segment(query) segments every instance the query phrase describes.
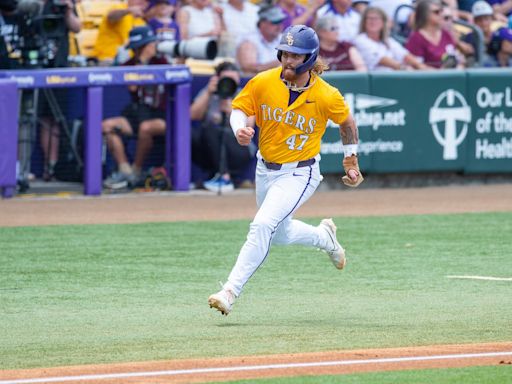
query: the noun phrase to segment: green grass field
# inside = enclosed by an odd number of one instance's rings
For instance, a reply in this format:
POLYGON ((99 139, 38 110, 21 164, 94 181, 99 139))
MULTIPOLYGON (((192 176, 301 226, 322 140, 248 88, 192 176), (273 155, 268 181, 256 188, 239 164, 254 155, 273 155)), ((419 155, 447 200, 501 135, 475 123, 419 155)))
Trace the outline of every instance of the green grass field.
POLYGON ((431 384, 499 384, 510 383, 512 379, 512 367, 508 366, 491 366, 487 367, 475 367, 456 369, 418 370, 385 372, 354 374, 339 376, 325 376, 278 378, 254 380, 233 381, 229 384, 246 384, 250 383, 259 384, 332 384, 340 383, 347 384, 431 384))
MULTIPOLYGON (((0 228, 0 369, 7 369, 115 362, 315 351, 512 340, 512 281, 449 280, 446 275, 472 275, 512 277, 512 213, 488 213, 482 214, 432 215, 359 218, 335 218, 341 242, 346 246, 349 262, 344 272, 337 271, 323 252, 300 247, 274 247, 265 264, 248 284, 233 311, 227 318, 208 308, 207 296, 219 289, 218 281, 226 278, 245 238, 249 221, 160 223, 128 225, 97 225, 0 228)), ((320 220, 306 220, 315 225, 320 220)))

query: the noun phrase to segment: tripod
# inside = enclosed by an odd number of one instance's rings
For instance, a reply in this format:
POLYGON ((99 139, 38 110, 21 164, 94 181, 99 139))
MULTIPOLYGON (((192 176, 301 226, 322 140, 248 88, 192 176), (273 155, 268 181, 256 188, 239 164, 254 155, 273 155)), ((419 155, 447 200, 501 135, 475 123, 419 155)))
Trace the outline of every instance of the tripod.
MULTIPOLYGON (((39 119, 38 114, 38 110, 40 94, 40 90, 36 88, 33 90, 20 90, 20 109, 19 113, 20 119, 18 151, 19 152, 18 185, 20 192, 25 192, 29 187, 29 177, 31 166, 32 149, 36 134, 36 130, 39 119)), ((50 115, 54 118, 56 123, 64 133, 70 145, 70 148, 79 166, 83 167, 83 162, 81 157, 72 138, 68 123, 65 117, 52 89, 44 88, 42 90, 50 108, 50 115)), ((52 142, 51 138, 53 133, 51 127, 48 139, 48 152, 50 152, 52 142)))
MULTIPOLYGON (((226 129, 232 130, 227 124, 227 112, 221 112, 222 116, 220 127, 220 131, 219 146, 220 150, 219 157, 219 175, 220 179, 228 170, 227 161, 227 151, 225 141, 226 129)), ((222 189, 220 181, 218 185, 217 195, 222 195, 222 189)))

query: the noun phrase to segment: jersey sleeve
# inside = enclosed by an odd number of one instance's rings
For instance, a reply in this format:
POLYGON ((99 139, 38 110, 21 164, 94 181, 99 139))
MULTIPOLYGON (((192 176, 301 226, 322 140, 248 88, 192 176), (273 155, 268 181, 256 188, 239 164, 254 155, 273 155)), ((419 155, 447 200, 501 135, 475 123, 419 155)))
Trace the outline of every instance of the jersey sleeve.
POLYGON ((243 111, 247 116, 254 116, 256 112, 255 107, 256 103, 254 99, 255 91, 254 92, 255 82, 253 77, 246 85, 234 99, 232 103, 232 109, 239 109, 243 111))
POLYGON ((339 124, 343 123, 348 117, 350 113, 350 109, 348 105, 341 94, 336 88, 334 90, 330 97, 328 104, 328 118, 334 122, 334 123, 339 124))

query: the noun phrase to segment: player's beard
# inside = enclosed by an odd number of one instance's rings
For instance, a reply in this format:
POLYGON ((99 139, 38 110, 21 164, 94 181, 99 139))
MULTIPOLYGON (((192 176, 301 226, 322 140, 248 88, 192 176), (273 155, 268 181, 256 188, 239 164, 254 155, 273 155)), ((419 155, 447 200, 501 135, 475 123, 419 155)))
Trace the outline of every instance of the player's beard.
POLYGON ((295 82, 297 80, 298 76, 296 73, 294 68, 286 67, 284 67, 282 71, 282 75, 284 79, 291 82, 295 82))

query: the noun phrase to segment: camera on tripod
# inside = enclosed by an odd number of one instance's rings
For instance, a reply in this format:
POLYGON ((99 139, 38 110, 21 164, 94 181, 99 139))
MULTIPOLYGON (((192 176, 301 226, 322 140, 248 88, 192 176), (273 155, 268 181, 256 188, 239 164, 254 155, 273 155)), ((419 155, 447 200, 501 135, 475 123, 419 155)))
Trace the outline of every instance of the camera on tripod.
POLYGON ((67 37, 67 30, 64 19, 65 13, 68 6, 66 1, 62 0, 48 0, 50 4, 46 4, 41 0, 20 0, 17 9, 20 16, 20 21, 18 27, 18 44, 17 48, 20 53, 20 66, 23 68, 46 68, 55 66, 55 60, 59 46, 59 41, 67 37), (50 13, 43 12, 45 7, 50 13))

